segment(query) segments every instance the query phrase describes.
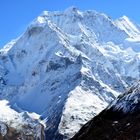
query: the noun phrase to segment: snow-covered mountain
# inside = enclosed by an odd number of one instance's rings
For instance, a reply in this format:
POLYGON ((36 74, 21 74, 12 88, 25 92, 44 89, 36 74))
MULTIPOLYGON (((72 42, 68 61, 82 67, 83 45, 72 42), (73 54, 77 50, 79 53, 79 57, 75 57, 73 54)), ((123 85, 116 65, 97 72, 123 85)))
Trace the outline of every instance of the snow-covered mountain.
POLYGON ((98 115, 91 120, 83 126, 80 130, 71 140, 100 140, 104 139, 119 140, 123 139, 130 140, 135 140, 140 138, 139 127, 140 129, 140 121, 139 123, 140 115, 140 80, 139 82, 135 84, 130 88, 123 94, 119 95, 117 99, 116 99, 104 110, 98 115))
POLYGON ((0 100, 8 100, 11 107, 19 112, 25 111, 38 113, 41 119, 46 123, 46 140, 56 140, 67 139, 73 136, 81 127, 85 123, 96 115, 101 111, 122 92, 134 82, 139 79, 140 67, 140 33, 138 26, 133 24, 127 17, 125 17, 115 20, 111 19, 107 15, 93 11, 85 11, 83 12, 74 7, 72 7, 62 12, 51 12, 45 11, 30 24, 25 33, 24 33, 18 38, 5 45, 3 49, 0 50, 0 100))

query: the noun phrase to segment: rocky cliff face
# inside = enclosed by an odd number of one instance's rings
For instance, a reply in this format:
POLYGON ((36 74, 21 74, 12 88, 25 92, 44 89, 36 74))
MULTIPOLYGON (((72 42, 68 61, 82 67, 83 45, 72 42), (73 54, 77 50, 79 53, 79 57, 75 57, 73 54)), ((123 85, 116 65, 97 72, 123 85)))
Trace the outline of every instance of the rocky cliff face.
POLYGON ((23 125, 21 129, 20 130, 14 127, 11 127, 5 123, 1 122, 0 123, 0 140, 43 140, 45 139, 44 130, 44 126, 40 124, 37 129, 39 130, 35 131, 34 129, 36 129, 31 126, 27 124, 28 125, 23 125), (40 132, 40 133, 37 132, 41 131, 40 132))
POLYGON ((105 108, 115 98, 135 81, 139 80, 140 64, 140 32, 136 25, 125 17, 117 20, 117 21, 110 18, 106 15, 95 11, 81 11, 74 7, 73 7, 61 12, 49 12, 45 11, 30 24, 25 32, 18 38, 9 43, 0 50, 0 100, 9 100, 9 106, 19 112, 33 112, 37 113, 46 125, 45 131, 46 135, 46 139, 69 139, 89 120, 95 116, 105 108), (124 26, 124 22, 134 26, 124 26))
POLYGON ((108 106, 108 108, 103 111, 98 115, 82 127, 81 130, 70 140, 104 140, 102 139, 111 140, 135 140, 140 139, 140 131, 139 133, 140 125, 140 121, 139 123, 140 115, 140 97, 139 99, 140 93, 140 81, 139 83, 132 87, 126 92, 118 97, 115 101, 108 106))
POLYGON ((30 114, 26 112, 19 113, 14 110, 11 108, 9 106, 7 101, 3 100, 4 101, 0 101, 0 135, 0 140, 20 140, 18 139, 25 140, 35 140, 33 139, 40 140, 44 140, 45 137, 44 132, 44 126, 41 121, 39 123, 39 119, 35 119, 35 115, 31 114, 30 114), (34 115, 34 120, 33 118, 34 115))

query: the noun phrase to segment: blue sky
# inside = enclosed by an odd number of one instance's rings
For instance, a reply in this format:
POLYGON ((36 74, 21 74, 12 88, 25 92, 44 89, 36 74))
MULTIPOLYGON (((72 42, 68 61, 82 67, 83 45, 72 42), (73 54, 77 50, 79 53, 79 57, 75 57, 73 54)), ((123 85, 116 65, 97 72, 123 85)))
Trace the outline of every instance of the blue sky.
POLYGON ((0 47, 1 47, 12 39, 16 38, 17 37, 23 32, 24 32, 29 23, 41 13, 42 11, 47 10, 51 11, 56 10, 63 10, 71 6, 75 6, 82 10, 89 10, 87 9, 93 10, 91 9, 97 10, 97 11, 106 13, 108 15, 113 18, 117 18, 122 16, 125 15, 127 16, 135 22, 139 24, 140 24, 140 0, 90 0, 0 0, 0 19, 1 17, 0 24, 0 47))

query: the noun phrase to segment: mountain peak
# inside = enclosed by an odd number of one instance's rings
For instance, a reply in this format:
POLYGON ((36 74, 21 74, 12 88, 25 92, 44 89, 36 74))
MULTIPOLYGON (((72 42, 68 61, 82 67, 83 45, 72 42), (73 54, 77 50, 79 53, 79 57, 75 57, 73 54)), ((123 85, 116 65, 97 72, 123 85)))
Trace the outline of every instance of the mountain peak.
POLYGON ((71 14, 74 13, 77 13, 78 9, 79 10, 76 6, 72 6, 68 8, 63 11, 43 11, 40 16, 45 16, 43 17, 48 16, 60 15, 65 13, 69 14, 67 13, 71 14))
POLYGON ((124 15, 118 19, 122 20, 129 21, 131 20, 125 15, 124 15))
POLYGON ((75 6, 72 6, 68 8, 64 11, 74 12, 77 12, 78 10, 79 9, 75 6))
POLYGON ((136 38, 134 39, 138 38, 139 41, 140 37, 140 31, 136 23, 135 25, 134 22, 130 20, 127 16, 124 15, 124 16, 116 20, 116 23, 118 27, 126 32, 131 38, 136 38))

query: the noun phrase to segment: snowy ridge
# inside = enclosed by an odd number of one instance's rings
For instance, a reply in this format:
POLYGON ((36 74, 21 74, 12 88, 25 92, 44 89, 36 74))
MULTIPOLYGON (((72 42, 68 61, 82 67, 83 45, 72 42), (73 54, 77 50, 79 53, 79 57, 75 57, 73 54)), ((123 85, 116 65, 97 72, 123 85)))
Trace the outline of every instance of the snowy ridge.
MULTIPOLYGON (((46 139, 55 139, 59 137, 59 139, 67 139, 71 137, 80 129, 82 125, 103 110, 106 106, 135 81, 139 80, 140 68, 140 40, 134 41, 136 36, 131 32, 134 31, 139 37, 139 33, 133 29, 128 30, 129 26, 126 28, 124 24, 120 20, 114 21, 104 14, 93 11, 85 11, 83 12, 74 7, 73 7, 61 12, 51 12, 45 11, 30 24, 25 33, 16 40, 10 43, 0 51, 0 99, 2 100, 6 99, 14 110, 21 112, 24 111, 39 113, 41 119, 46 123, 46 139)), ((136 25, 131 22, 132 27, 136 25)))
POLYGON ((117 99, 114 101, 113 102, 109 107, 109 108, 113 108, 115 110, 121 110, 125 113, 129 113, 127 112, 131 113, 135 112, 140 109, 140 104, 139 106, 140 102, 140 82, 137 83, 129 89, 128 90, 127 92, 119 96, 118 99, 117 99))
POLYGON ((138 51, 140 51, 140 46, 139 48, 140 42, 139 43, 140 37, 140 31, 138 25, 135 25, 128 17, 124 16, 119 19, 115 21, 116 25, 122 30, 123 30, 128 34, 129 38, 127 38, 124 42, 124 47, 128 47, 126 48, 133 46, 133 50, 138 51))
POLYGON ((133 22, 126 16, 121 17, 120 19, 116 20, 116 23, 120 29, 124 30, 130 37, 135 38, 140 37, 140 32, 137 26, 133 24, 133 22))

